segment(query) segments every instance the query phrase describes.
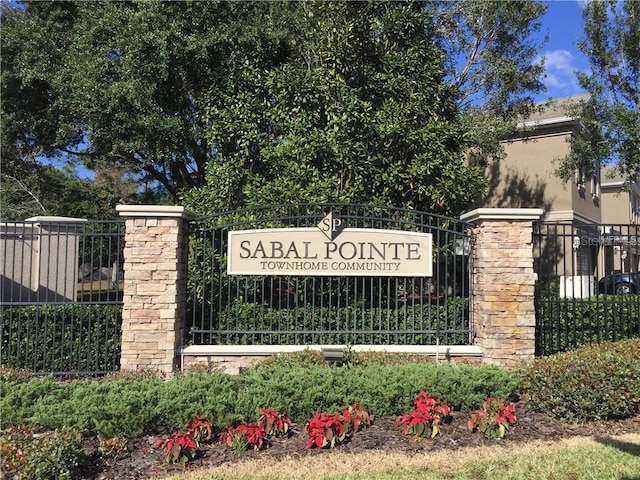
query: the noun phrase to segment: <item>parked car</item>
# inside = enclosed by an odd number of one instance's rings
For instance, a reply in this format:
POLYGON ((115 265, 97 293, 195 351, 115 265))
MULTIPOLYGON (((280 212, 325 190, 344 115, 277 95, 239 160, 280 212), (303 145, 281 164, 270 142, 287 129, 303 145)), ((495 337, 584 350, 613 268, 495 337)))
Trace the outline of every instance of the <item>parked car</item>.
POLYGON ((640 293, 640 272, 631 272, 629 273, 619 273, 606 276, 600 279, 598 283, 598 289, 600 293, 607 294, 633 294, 640 293))

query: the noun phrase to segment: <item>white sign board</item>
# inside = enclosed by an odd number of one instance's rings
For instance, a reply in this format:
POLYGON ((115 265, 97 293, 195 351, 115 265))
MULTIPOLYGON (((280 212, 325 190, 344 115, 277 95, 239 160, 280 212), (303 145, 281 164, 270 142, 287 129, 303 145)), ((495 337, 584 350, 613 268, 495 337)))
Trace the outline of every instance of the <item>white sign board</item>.
POLYGON ((432 277, 432 234, 392 230, 349 228, 335 228, 340 222, 328 216, 315 228, 294 228, 229 231, 227 273, 234 275, 286 275, 309 276, 381 276, 432 277))

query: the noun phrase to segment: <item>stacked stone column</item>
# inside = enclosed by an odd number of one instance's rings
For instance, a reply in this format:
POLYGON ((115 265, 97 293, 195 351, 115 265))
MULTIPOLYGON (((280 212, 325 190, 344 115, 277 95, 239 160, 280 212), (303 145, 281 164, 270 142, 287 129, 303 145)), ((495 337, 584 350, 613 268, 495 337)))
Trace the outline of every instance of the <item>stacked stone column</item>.
POLYGON ((535 325, 534 291, 535 281, 533 263, 532 231, 533 221, 538 220, 544 212, 540 209, 515 209, 481 208, 463 215, 460 219, 474 223, 474 245, 472 251, 472 302, 473 322, 476 333, 474 344, 482 348, 484 363, 508 366, 517 366, 532 360, 535 354, 535 325))
MULTIPOLYGON (((120 206, 116 208, 126 220, 125 246, 121 370, 155 369, 166 373, 173 373, 178 366, 183 344, 182 334, 186 309, 187 243, 187 221, 194 215, 182 207, 168 206, 120 206)), ((540 209, 500 209, 480 208, 464 215, 460 218, 474 225, 474 244, 472 250, 472 316, 475 332, 474 347, 482 351, 483 363, 516 366, 533 360, 535 352, 535 324, 532 225, 544 212, 540 209)))
POLYGON ((126 218, 124 261, 124 281, 123 294, 121 370, 153 369, 167 373, 173 372, 178 364, 178 353, 182 345, 182 334, 186 302, 187 248, 186 221, 194 216, 183 207, 165 206, 140 206, 118 205, 117 209, 120 215, 126 218))

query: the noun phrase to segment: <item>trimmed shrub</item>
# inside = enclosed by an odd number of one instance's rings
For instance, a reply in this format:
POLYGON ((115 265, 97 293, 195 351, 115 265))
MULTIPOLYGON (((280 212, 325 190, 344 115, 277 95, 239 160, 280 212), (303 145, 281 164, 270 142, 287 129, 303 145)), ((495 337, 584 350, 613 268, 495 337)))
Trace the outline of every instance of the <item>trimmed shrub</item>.
POLYGON ((640 400, 640 339, 612 342, 582 347, 574 351, 537 359, 523 373, 523 378, 520 386, 523 397, 530 407, 563 420, 584 422, 590 420, 602 420, 628 417, 634 413, 635 406, 640 400))
POLYGON ((574 349, 580 346, 594 343, 609 342, 632 338, 640 336, 640 295, 600 295, 583 299, 579 298, 560 298, 556 296, 547 296, 537 295, 536 300, 536 317, 537 321, 536 344, 536 354, 541 355, 548 355, 574 349))
POLYGON ((218 429, 239 422, 253 421, 260 413, 260 407, 270 407, 286 414, 296 422, 302 423, 320 411, 339 411, 347 405, 359 403, 374 415, 398 415, 412 408, 412 402, 419 391, 425 389, 455 409, 477 409, 488 396, 512 397, 518 383, 516 372, 493 366, 440 365, 432 363, 397 366, 370 365, 365 367, 333 367, 319 366, 301 367, 279 366, 251 369, 240 377, 213 370, 206 374, 189 373, 178 375, 170 382, 155 378, 132 380, 125 379, 55 383, 50 378, 34 379, 26 383, 1 382, 0 387, 0 408, 3 424, 23 424, 52 430, 66 428, 81 429, 105 439, 114 437, 133 438, 141 435, 175 431, 196 415, 204 415, 218 429))
POLYGON ((414 354, 398 352, 374 351, 362 351, 346 350, 344 356, 344 363, 353 367, 363 367, 371 365, 381 365, 385 366, 402 365, 417 363, 421 364, 428 363, 435 363, 435 359, 428 355, 414 354))
POLYGON ((3 430, 0 439, 0 457, 2 461, 2 470, 6 472, 16 474, 20 480, 71 480, 75 471, 87 458, 82 450, 80 433, 54 431, 39 433, 30 428, 11 426, 3 430))
POLYGON ((2 309, 3 323, 2 335, 0 339, 0 364, 4 367, 27 367, 36 372, 108 372, 117 370, 119 366, 121 334, 121 305, 95 305, 71 303, 60 305, 36 305, 17 307, 6 307, 2 309))
POLYGON ((318 366, 330 366, 324 359, 321 351, 308 349, 304 349, 296 352, 278 354, 265 358, 254 365, 254 368, 276 368, 280 367, 284 368, 318 366))

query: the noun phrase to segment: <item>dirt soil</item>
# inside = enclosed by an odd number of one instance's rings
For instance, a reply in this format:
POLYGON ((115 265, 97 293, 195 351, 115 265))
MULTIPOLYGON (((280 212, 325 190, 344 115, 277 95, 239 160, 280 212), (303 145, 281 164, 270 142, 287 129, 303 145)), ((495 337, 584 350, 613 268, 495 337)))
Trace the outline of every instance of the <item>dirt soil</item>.
MULTIPOLYGON (((424 450, 433 451, 499 443, 515 445, 536 440, 552 442, 564 438, 575 436, 613 436, 640 432, 640 414, 627 419, 583 424, 566 424, 540 413, 528 410, 524 404, 518 404, 516 411, 517 423, 509 429, 504 439, 487 439, 483 435, 469 432, 466 424, 472 412, 452 412, 451 421, 442 426, 440 434, 432 439, 417 440, 412 437, 402 435, 395 426, 395 417, 382 417, 374 420, 372 426, 356 433, 350 441, 333 449, 345 452, 361 452, 369 450, 410 452, 424 450)), ((154 442, 163 437, 152 436, 128 441, 127 457, 119 460, 103 459, 97 448, 98 444, 95 438, 86 439, 85 450, 90 458, 78 477, 82 480, 123 480, 154 479, 176 474, 182 470, 181 465, 163 465, 161 448, 154 447, 154 442)), ((270 440, 262 451, 236 452, 218 443, 216 437, 200 446, 197 456, 188 466, 189 471, 252 458, 270 459, 287 456, 330 455, 332 451, 324 449, 305 449, 306 437, 303 425, 294 425, 291 437, 270 440)))

